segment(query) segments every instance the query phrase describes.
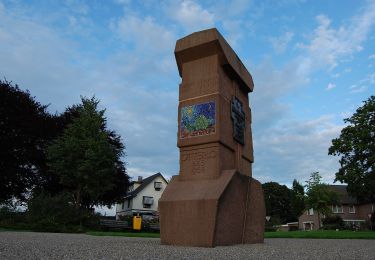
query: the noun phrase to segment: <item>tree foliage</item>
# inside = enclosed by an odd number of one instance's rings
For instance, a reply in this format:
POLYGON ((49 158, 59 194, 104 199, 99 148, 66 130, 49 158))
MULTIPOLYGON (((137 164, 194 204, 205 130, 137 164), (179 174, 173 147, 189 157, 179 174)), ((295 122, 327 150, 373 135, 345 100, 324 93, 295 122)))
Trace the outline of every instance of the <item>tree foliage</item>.
POLYGON ((332 145, 329 149, 329 155, 340 156, 340 168, 336 174, 336 181, 347 183, 348 185, 347 189, 350 194, 356 197, 360 200, 371 201, 375 201, 375 96, 371 96, 362 106, 358 108, 354 114, 349 118, 344 119, 344 123, 350 124, 341 130, 340 137, 332 140, 332 145))
POLYGON ((262 187, 264 192, 266 211, 266 215, 271 217, 272 224, 281 224, 296 220, 295 219, 291 210, 291 192, 289 188, 276 182, 269 182, 262 184, 262 187))
POLYGON ((320 223, 320 215, 330 215, 331 211, 330 205, 334 205, 338 203, 338 198, 339 200, 338 194, 330 189, 329 185, 321 182, 321 177, 319 172, 314 172, 310 174, 310 178, 306 183, 306 195, 305 200, 306 208, 309 209, 311 208, 318 213, 318 220, 320 223))
POLYGON ((291 207, 292 215, 295 216, 296 220, 302 214, 305 209, 305 194, 303 185, 301 185, 295 178, 293 181, 291 193, 292 194, 291 199, 291 207))
POLYGON ((64 190, 71 192, 75 206, 81 208, 90 208, 96 205, 106 205, 110 206, 113 202, 120 199, 125 195, 128 184, 128 177, 125 172, 125 167, 121 159, 124 148, 119 136, 115 132, 107 130, 106 125, 106 120, 104 116, 104 110, 98 110, 98 102, 95 98, 87 99, 82 97, 82 104, 74 107, 67 111, 64 116, 67 121, 72 121, 66 127, 62 135, 58 138, 49 146, 47 154, 50 168, 52 172, 57 175, 64 190))
POLYGON ((31 190, 45 179, 47 170, 45 156, 45 149, 49 141, 56 135, 55 128, 56 121, 54 116, 50 115, 46 110, 47 106, 42 105, 31 96, 29 92, 20 90, 18 86, 11 83, 5 80, 0 81, 0 182, 0 204, 9 202, 13 198, 24 201, 31 190))

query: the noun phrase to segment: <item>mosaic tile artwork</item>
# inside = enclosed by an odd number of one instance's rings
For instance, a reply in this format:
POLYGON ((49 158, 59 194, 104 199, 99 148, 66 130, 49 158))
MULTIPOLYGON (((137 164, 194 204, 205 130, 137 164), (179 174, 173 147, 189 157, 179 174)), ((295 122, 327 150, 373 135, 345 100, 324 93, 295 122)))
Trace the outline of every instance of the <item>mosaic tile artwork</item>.
POLYGON ((207 135, 214 134, 216 129, 215 122, 215 101, 205 103, 197 104, 182 107, 180 113, 180 138, 182 139, 201 136, 207 135))

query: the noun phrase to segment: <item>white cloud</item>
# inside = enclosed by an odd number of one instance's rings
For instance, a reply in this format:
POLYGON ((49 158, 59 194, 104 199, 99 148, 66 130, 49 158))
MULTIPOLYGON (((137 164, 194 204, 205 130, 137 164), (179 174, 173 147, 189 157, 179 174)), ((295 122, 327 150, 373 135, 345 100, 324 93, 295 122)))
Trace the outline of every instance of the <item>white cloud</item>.
POLYGON ((292 39, 294 35, 294 33, 289 31, 285 33, 279 37, 271 37, 270 40, 273 47, 276 52, 277 53, 279 54, 284 53, 288 45, 292 39))
MULTIPOLYGON (((281 101, 283 97, 297 89, 308 84, 314 72, 326 68, 333 69, 343 59, 349 58, 355 53, 361 50, 363 44, 373 23, 368 17, 374 17, 375 4, 371 4, 362 14, 350 20, 350 25, 342 26, 338 29, 333 29, 330 20, 324 16, 318 16, 318 25, 308 43, 304 45, 298 44, 304 51, 300 56, 285 64, 279 69, 274 68, 270 59, 257 66, 248 66, 254 77, 255 91, 250 95, 253 118, 253 127, 255 156, 254 177, 265 181, 270 176, 274 176, 274 180, 283 183, 290 183, 294 177, 305 180, 312 171, 321 171, 326 181, 334 180, 334 173, 338 168, 337 158, 327 156, 328 147, 332 138, 337 137, 342 127, 333 123, 333 117, 322 117, 318 121, 310 120, 291 120, 290 106, 286 103, 281 101), (275 169, 278 169, 279 174, 275 174, 275 169)), ((332 89, 334 85, 329 85, 328 87, 332 89)))
POLYGON ((89 5, 87 5, 84 1, 78 0, 65 0, 64 4, 68 7, 69 7, 70 11, 83 15, 87 15, 89 13, 90 9, 89 5))
POLYGON ((375 2, 371 2, 367 7, 363 13, 353 18, 347 26, 341 26, 337 29, 332 28, 330 19, 324 15, 318 15, 316 18, 318 25, 311 37, 311 42, 307 44, 298 44, 298 46, 307 51, 310 57, 313 66, 318 67, 327 67, 331 70, 340 63, 342 58, 350 56, 355 53, 360 51, 363 49, 362 44, 367 37, 375 21, 375 2))
POLYGON ((240 40, 243 38, 243 33, 242 29, 243 23, 241 20, 225 20, 221 23, 223 24, 223 29, 227 32, 225 36, 226 36, 226 39, 233 49, 234 48, 235 48, 240 40))
POLYGON ((173 19, 180 23, 185 29, 187 31, 191 32, 206 29, 214 26, 214 14, 200 6, 199 4, 191 0, 184 0, 172 5, 168 12, 173 19))
POLYGON ((326 88, 327 91, 331 90, 336 87, 336 85, 332 83, 329 83, 326 88))
POLYGON ((350 93, 361 93, 367 91, 370 86, 374 87, 375 83, 375 73, 369 73, 371 74, 366 75, 366 77, 360 80, 355 84, 354 84, 349 87, 350 91, 350 93))
POLYGON ((149 55, 149 51, 160 53, 161 52, 168 52, 173 49, 175 42, 175 37, 173 33, 166 28, 156 22, 154 18, 150 17, 141 18, 139 17, 125 14, 118 22, 115 28, 120 37, 124 42, 131 43, 136 50, 141 50, 145 55, 149 55))
POLYGON ((375 59, 375 54, 371 54, 373 55, 368 56, 368 59, 375 59))
POLYGON ((327 156, 328 150, 332 139, 338 136, 343 126, 332 124, 332 116, 322 116, 317 119, 302 121, 288 120, 277 126, 269 128, 255 139, 254 150, 261 149, 261 152, 255 157, 254 170, 254 175, 260 179, 269 181, 267 176, 273 176, 273 181, 284 183, 291 183, 293 178, 302 182, 308 179, 310 172, 319 171, 327 182, 332 182, 334 178, 334 174, 338 167, 337 158, 327 156), (277 174, 274 173, 277 168, 277 174))
POLYGON ((256 66, 248 66, 249 69, 254 77, 254 92, 250 94, 250 101, 252 109, 254 124, 256 126, 255 133, 261 132, 285 117, 288 113, 290 108, 288 104, 280 101, 280 99, 291 93, 293 91, 298 88, 306 85, 309 81, 309 75, 303 66, 299 59, 293 60, 280 68, 275 68, 270 59, 266 59, 260 64, 256 66))
POLYGON ((367 90, 367 86, 362 86, 364 85, 359 86, 357 85, 353 85, 351 86, 350 87, 350 93, 361 93, 366 91, 367 90))
POLYGON ((101 56, 99 60, 97 55, 89 48, 85 50, 84 54, 80 54, 77 45, 61 36, 60 32, 37 20, 33 21, 12 13, 8 10, 4 10, 0 17, 0 66, 2 70, 0 76, 19 84, 22 89, 30 89, 31 94, 36 96, 37 100, 44 104, 51 104, 50 110, 62 112, 65 107, 79 102, 80 95, 89 96, 95 95, 101 101, 100 105, 106 109, 109 127, 117 132, 123 137, 126 147, 127 156, 125 160, 128 164, 130 175, 145 175, 159 171, 167 176, 178 173, 178 155, 175 143, 175 137, 177 117, 178 88, 179 78, 174 61, 173 50, 175 40, 173 34, 150 18, 143 19, 133 16, 120 18, 115 28, 123 42, 118 45, 135 44, 133 49, 126 47, 101 56))
MULTIPOLYGON (((61 37, 57 31, 33 20, 22 16, 9 10, 5 10, 3 5, 3 11, 0 15, 0 61, 1 73, 0 77, 5 77, 15 83, 19 84, 21 88, 32 89, 32 94, 36 96, 38 100, 45 104, 52 103, 50 107, 52 111, 63 109, 67 105, 66 101, 70 99, 70 93, 79 85, 82 92, 80 94, 84 94, 88 89, 86 78, 80 78, 84 69, 73 65, 78 63, 83 60, 79 53, 75 50, 73 42, 61 37), (55 99, 56 95, 60 98, 55 99)), ((74 100, 79 100, 79 94, 74 100)))

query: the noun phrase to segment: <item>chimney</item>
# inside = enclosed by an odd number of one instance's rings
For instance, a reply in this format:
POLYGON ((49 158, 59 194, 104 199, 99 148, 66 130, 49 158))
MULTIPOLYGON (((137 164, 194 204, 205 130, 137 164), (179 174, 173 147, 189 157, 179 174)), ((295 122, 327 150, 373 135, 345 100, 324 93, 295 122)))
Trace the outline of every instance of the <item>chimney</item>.
POLYGON ((138 176, 138 182, 142 182, 142 176, 138 176))

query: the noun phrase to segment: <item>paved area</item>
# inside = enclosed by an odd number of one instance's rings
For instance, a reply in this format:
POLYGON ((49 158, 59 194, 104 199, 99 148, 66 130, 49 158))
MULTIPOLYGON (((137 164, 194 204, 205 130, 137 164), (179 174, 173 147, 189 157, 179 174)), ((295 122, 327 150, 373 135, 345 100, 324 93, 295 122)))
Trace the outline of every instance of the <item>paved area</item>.
POLYGON ((375 240, 341 240, 311 239, 266 239, 264 244, 230 246, 211 248, 194 248, 167 246, 162 246, 159 239, 143 238, 109 237, 99 237, 80 234, 66 234, 19 232, 0 232, 0 259, 122 259, 274 259, 371 259, 375 259, 375 240))

